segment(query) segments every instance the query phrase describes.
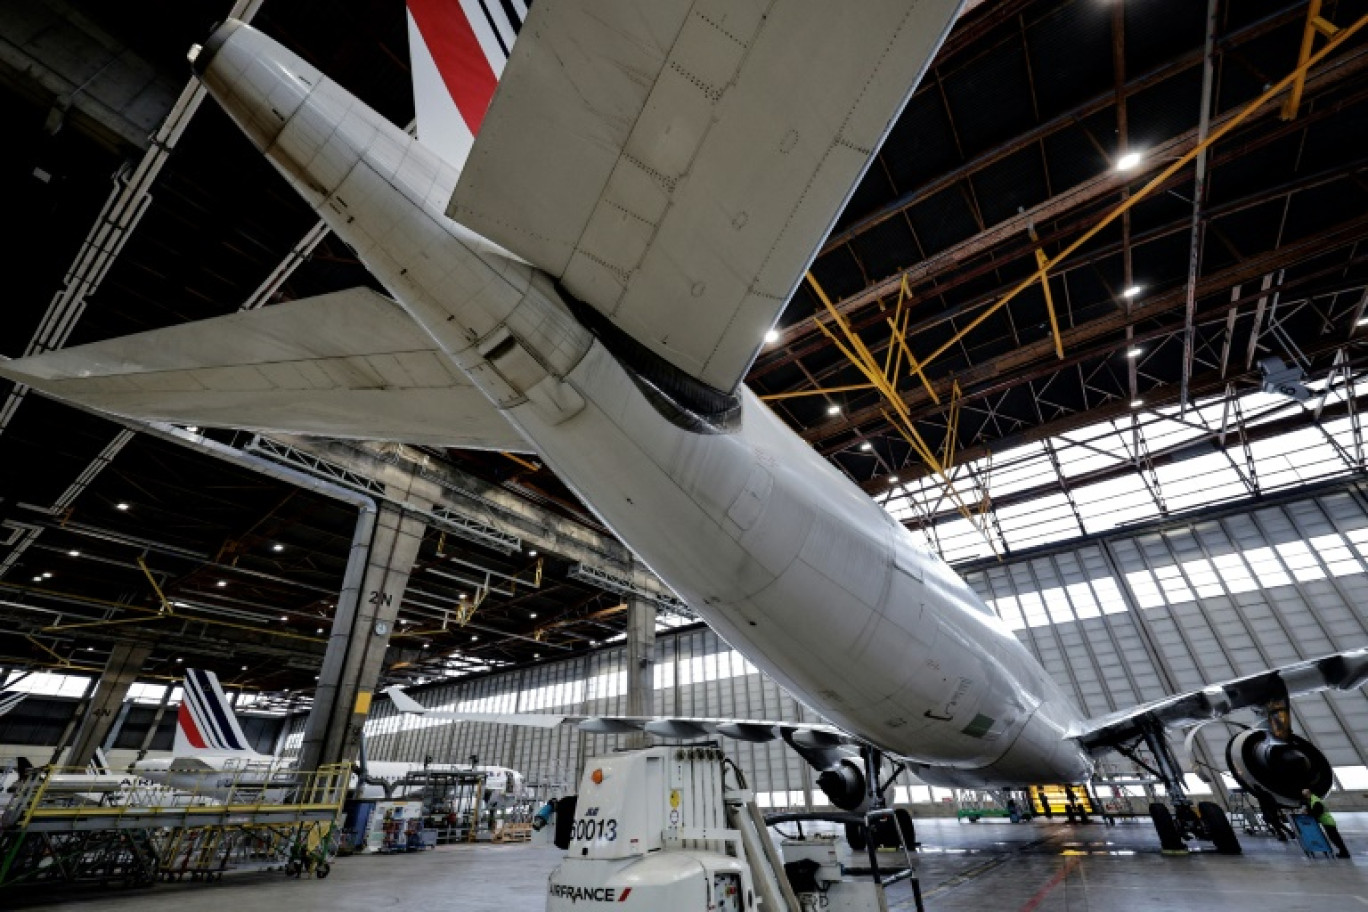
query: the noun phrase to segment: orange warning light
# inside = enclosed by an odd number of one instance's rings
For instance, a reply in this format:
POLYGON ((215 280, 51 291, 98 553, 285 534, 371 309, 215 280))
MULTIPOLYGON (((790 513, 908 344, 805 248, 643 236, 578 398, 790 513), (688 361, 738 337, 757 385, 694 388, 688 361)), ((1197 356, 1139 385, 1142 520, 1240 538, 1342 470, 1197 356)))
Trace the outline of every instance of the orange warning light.
POLYGON ((602 783, 604 778, 603 772, 601 768, 599 768, 594 770, 591 775, 591 779, 594 784, 598 785, 602 783))

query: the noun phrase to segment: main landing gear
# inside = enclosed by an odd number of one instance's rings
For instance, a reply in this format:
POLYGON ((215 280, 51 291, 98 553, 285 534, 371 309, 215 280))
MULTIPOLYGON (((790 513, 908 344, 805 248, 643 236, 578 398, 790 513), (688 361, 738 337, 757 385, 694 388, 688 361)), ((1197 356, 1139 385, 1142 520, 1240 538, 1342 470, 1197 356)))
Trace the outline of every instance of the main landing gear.
POLYGON ((1127 745, 1117 746, 1120 752, 1162 782, 1169 798, 1169 803, 1155 802, 1150 805, 1149 811, 1164 854, 1187 854, 1189 840, 1209 840, 1219 854, 1236 855, 1243 853, 1239 841, 1223 809, 1212 801, 1194 802, 1187 796, 1181 767, 1172 751, 1163 727, 1158 722, 1145 725, 1141 737, 1127 745), (1153 761, 1152 765, 1139 757, 1138 752, 1141 745, 1147 747, 1153 761))

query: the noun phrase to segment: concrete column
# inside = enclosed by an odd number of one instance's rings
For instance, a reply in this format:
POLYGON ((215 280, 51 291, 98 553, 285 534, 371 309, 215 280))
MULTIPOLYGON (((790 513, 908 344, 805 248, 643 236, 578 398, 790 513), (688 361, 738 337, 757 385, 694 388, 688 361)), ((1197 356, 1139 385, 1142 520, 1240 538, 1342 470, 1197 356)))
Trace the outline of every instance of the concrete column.
MULTIPOLYGON (((633 598, 628 601, 626 652, 627 676, 627 716, 654 716, 654 666, 656 631, 655 619, 656 611, 654 603, 638 598, 633 598)), ((651 739, 644 732, 630 736, 627 740, 629 747, 648 747, 651 739)))
POLYGON ((83 767, 93 759, 96 749, 101 746, 111 729, 131 686, 135 682, 152 650, 151 643, 117 643, 113 647, 108 661, 101 675, 74 736, 66 766, 83 767))
POLYGON ((391 485, 386 493, 410 506, 414 512, 387 501, 380 503, 359 586, 351 583, 341 593, 310 716, 306 725, 299 761, 300 769, 312 769, 324 764, 353 761, 357 757, 363 727, 404 592, 424 534, 425 522, 416 514, 430 510, 434 497, 417 495, 413 490, 395 491, 391 485))

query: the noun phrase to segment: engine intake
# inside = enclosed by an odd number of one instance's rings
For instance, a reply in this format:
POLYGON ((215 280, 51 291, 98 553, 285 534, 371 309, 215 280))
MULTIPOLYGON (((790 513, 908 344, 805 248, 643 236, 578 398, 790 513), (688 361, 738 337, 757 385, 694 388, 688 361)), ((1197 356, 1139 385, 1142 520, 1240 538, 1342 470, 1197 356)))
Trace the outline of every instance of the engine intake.
POLYGON ((1232 737, 1226 748, 1227 765, 1238 783, 1249 792, 1271 796, 1284 806, 1294 807, 1301 803, 1303 788, 1319 795, 1325 794, 1333 785, 1333 775, 1330 764, 1321 751, 1305 739, 1291 733, 1284 739, 1276 739, 1269 731, 1262 729, 1247 729, 1232 737))
POLYGON ((859 765, 848 759, 844 759, 839 764, 821 772, 817 779, 818 786, 837 808, 850 812, 857 812, 865 809, 868 797, 865 776, 859 765))

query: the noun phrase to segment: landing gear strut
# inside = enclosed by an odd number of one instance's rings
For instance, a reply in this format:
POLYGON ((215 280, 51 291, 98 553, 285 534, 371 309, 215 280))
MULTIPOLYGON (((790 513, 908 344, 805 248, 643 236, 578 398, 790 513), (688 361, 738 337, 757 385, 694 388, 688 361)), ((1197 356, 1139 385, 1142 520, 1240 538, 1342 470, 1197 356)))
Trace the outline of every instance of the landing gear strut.
POLYGON ((1241 854, 1242 849, 1223 809, 1212 801, 1194 803, 1186 794, 1181 767, 1173 753, 1162 725, 1151 722, 1143 726, 1141 737, 1130 745, 1118 748, 1123 754, 1162 782, 1172 806, 1161 802, 1151 803, 1149 811, 1164 853, 1187 853, 1186 839, 1210 840, 1219 854, 1241 854), (1147 747, 1154 761, 1153 767, 1136 754, 1141 743, 1147 747))

